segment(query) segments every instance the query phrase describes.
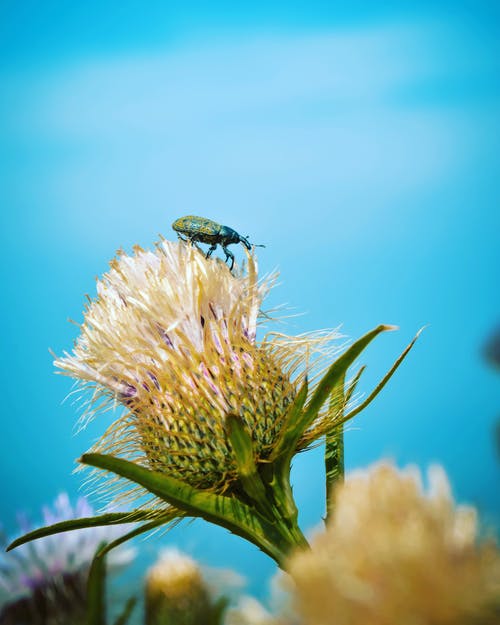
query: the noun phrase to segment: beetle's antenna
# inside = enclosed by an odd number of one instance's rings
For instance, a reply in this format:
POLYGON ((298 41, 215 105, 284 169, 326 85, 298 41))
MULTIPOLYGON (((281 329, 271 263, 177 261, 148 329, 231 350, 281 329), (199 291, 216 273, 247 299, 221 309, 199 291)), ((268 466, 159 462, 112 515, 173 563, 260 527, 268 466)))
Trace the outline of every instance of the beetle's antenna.
MULTIPOLYGON (((241 237, 241 239, 244 239, 248 245, 252 245, 255 247, 261 247, 265 248, 266 246, 262 244, 250 244, 249 240, 248 242, 249 235, 245 236, 247 237, 241 237)), ((248 249, 250 249, 249 247, 248 249)))

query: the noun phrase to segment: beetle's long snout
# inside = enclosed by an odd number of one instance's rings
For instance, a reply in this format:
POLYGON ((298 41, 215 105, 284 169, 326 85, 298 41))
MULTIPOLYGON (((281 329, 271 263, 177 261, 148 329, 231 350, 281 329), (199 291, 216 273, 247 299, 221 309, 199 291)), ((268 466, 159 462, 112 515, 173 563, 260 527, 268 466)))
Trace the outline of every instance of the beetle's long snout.
POLYGON ((251 251, 251 245, 246 237, 244 237, 240 235, 240 237, 239 241, 244 244, 244 245, 247 249, 247 250, 251 251))

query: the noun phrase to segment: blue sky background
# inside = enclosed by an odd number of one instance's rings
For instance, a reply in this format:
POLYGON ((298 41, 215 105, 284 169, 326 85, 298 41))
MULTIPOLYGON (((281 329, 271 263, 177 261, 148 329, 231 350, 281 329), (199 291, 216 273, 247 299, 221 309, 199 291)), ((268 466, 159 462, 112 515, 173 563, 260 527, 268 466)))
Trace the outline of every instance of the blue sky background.
MULTIPOLYGON (((500 415, 499 375, 483 362, 480 349, 493 327, 500 322, 499 111, 500 92, 499 9, 495 2, 333 2, 217 3, 19 2, 0 0, 0 167, 2 308, 1 317, 3 404, 0 444, 1 520, 11 531, 18 508, 35 512, 63 488, 76 496, 81 478, 71 475, 75 460, 105 428, 99 418, 83 433, 74 436, 75 408, 62 401, 71 388, 70 380, 54 375, 49 347, 59 354, 71 346, 78 329, 66 319, 81 320, 85 293, 95 293, 95 276, 102 274, 117 247, 150 246, 160 233, 173 238, 169 225, 177 216, 193 213, 211 217, 268 246, 259 252, 262 272, 279 268, 282 281, 271 297, 271 304, 286 303, 303 314, 291 320, 285 330, 293 333, 343 324, 343 333, 354 338, 381 322, 398 324, 401 331, 381 337, 366 354, 367 369, 363 390, 368 390, 422 325, 430 325, 392 383, 351 428, 346 440, 347 467, 361 467, 386 456, 401 464, 441 462, 449 472, 458 499, 478 505, 487 519, 498 524, 500 467, 492 441, 492 426, 500 415)), ((152 559, 160 543, 176 543, 209 564, 236 567, 251 578, 251 590, 263 593, 262 579, 273 571, 272 563, 252 547, 218 529, 198 521, 143 545, 152 559)), ((293 473, 305 529, 317 524, 324 509, 320 451, 298 458, 293 473)))

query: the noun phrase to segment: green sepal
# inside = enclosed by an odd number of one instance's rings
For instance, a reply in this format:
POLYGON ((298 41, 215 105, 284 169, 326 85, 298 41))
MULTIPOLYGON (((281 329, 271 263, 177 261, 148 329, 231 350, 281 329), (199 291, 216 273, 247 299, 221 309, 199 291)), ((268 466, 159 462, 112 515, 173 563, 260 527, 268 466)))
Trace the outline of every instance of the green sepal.
MULTIPOLYGON (((94 556, 89 572, 87 583, 87 604, 86 625, 106 625, 106 563, 104 557, 98 557, 94 556)), ((96 553, 97 555, 106 547, 106 543, 101 543, 96 553)))
POLYGON ((208 521, 219 525, 255 544, 280 565, 292 546, 290 536, 285 536, 275 524, 269 522, 258 512, 236 498, 197 489, 181 481, 161 473, 153 471, 129 461, 108 455, 92 453, 82 455, 80 462, 117 474, 138 484, 189 516, 200 517, 208 521))
POLYGON ((106 526, 121 524, 127 524, 150 519, 158 513, 147 510, 135 510, 128 512, 109 513, 92 517, 87 517, 62 521, 49 526, 43 527, 29 532, 11 542, 5 551, 9 551, 25 543, 44 537, 68 531, 93 527, 106 526))
POLYGON ((384 325, 381 325, 366 334, 355 342, 332 364, 318 384, 311 398, 307 404, 303 412, 301 425, 303 434, 310 427, 318 415, 319 411, 330 396, 334 388, 345 375, 348 369, 364 350, 380 333, 396 329, 396 326, 384 325))
POLYGON ((343 417, 341 424, 351 419, 365 408, 371 403, 384 387, 398 368, 414 345, 419 337, 424 328, 422 328, 417 333, 413 339, 397 359, 384 377, 367 398, 360 404, 343 417))
POLYGON ((274 495, 275 503, 288 523, 293 527, 297 525, 298 512, 295 502, 290 482, 291 460, 295 452, 296 445, 302 433, 300 423, 301 414, 308 394, 308 381, 306 377, 294 400, 287 410, 281 427, 278 441, 270 455, 269 462, 263 467, 267 476, 267 480, 274 495))
POLYGON ((256 467, 254 459, 253 446, 251 437, 241 419, 235 415, 228 415, 225 422, 226 431, 231 444, 234 456, 237 463, 238 473, 243 476, 250 476, 256 472, 256 467))
POLYGON ((239 481, 244 491, 263 515, 272 518, 273 513, 266 489, 259 473, 255 462, 252 438, 242 420, 237 415, 229 415, 226 419, 226 430, 237 466, 239 481))
POLYGON ((273 449, 269 461, 273 461, 284 456, 291 457, 295 452, 296 445, 302 434, 301 420, 302 412, 308 393, 308 381, 306 377, 294 400, 288 408, 280 430, 279 438, 273 449))
POLYGON ((307 378, 302 386, 294 401, 289 408, 282 425, 280 438, 271 455, 271 460, 278 460, 281 465, 288 465, 292 457, 296 452, 301 438, 314 421, 323 405, 331 395, 333 390, 345 376, 347 370, 372 340, 382 332, 395 329, 395 326, 381 325, 362 337, 352 345, 332 364, 318 384, 311 398, 304 407, 308 392, 307 378))

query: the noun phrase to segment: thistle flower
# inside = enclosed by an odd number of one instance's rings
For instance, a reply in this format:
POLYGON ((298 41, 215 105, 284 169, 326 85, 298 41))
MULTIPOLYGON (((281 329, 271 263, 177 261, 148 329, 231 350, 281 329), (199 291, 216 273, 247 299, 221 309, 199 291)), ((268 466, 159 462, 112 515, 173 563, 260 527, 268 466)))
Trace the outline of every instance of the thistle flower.
POLYGON ((379 464, 364 474, 355 475, 337 489, 335 495, 335 512, 325 532, 317 536, 312 543, 312 551, 294 554, 289 563, 289 570, 294 581, 298 610, 307 625, 322 625, 333 622, 337 625, 459 625, 466 623, 482 625, 497 623, 500 615, 500 552, 491 541, 477 545, 476 515, 474 509, 454 506, 446 476, 442 469, 435 467, 429 472, 430 492, 427 496, 422 490, 419 474, 415 471, 400 472, 388 464, 379 464))
MULTIPOLYGON (((75 349, 54 362, 64 373, 76 378, 80 390, 88 390, 83 420, 120 404, 124 410, 92 451, 79 460, 111 478, 112 489, 118 487, 118 498, 153 497, 152 506, 142 499, 139 510, 81 520, 77 526, 145 521, 130 537, 189 515, 216 523, 256 545, 281 565, 292 548, 308 544, 300 529, 290 481, 291 458, 326 435, 325 460, 328 485, 343 475, 342 424, 370 403, 388 381, 416 341, 412 341, 378 385, 361 404, 352 409, 351 399, 364 367, 349 382, 346 371, 374 338, 393 326, 379 325, 348 347, 327 369, 323 367, 337 350, 332 341, 336 332, 321 332, 295 337, 271 334, 258 341, 257 329, 262 301, 273 279, 258 283, 255 255, 248 253, 246 270, 236 268, 233 273, 219 260, 206 258, 196 246, 162 240, 151 253, 135 246, 132 257, 120 252, 97 286, 97 299, 89 301, 75 349)), ((38 536, 67 530, 67 525, 40 529, 38 536)), ((32 534, 12 543, 11 548, 33 539, 32 534)), ((95 556, 101 559, 108 547, 95 556)))
MULTIPOLYGON (((133 257, 122 253, 111 263, 111 269, 97 284, 97 299, 89 303, 73 353, 56 360, 56 366, 92 390, 85 417, 120 403, 127 412, 114 423, 94 450, 121 456, 199 488, 226 492, 237 479, 237 468, 226 429, 228 415, 237 415, 251 434, 256 464, 268 461, 279 438, 287 409, 297 394, 312 356, 331 356, 333 332, 293 338, 272 335, 259 342, 256 337, 261 304, 271 282, 258 283, 255 257, 248 255, 248 270, 233 274, 223 262, 207 258, 193 246, 163 240, 152 253, 136 247, 133 257)), ((300 450, 325 432, 333 417, 326 408, 315 425, 297 444, 300 450)))
MULTIPOLYGON (((3 553, 7 542, 2 538, 0 542, 0 622, 4 625, 27 623, 31 625, 73 625, 84 621, 86 605, 86 583, 91 562, 100 544, 116 539, 124 531, 116 527, 98 527, 81 531, 68 532, 59 536, 48 536, 18 548, 15 552, 3 553)), ((67 495, 63 493, 58 496, 52 508, 46 506, 43 510, 43 517, 46 524, 51 524, 72 519, 91 516, 94 512, 86 499, 81 496, 73 508, 67 495)), ((107 562, 110 570, 126 565, 132 560, 134 553, 132 549, 122 547, 113 551, 107 562)), ((30 524, 24 517, 19 524, 22 531, 29 529, 30 524)))

